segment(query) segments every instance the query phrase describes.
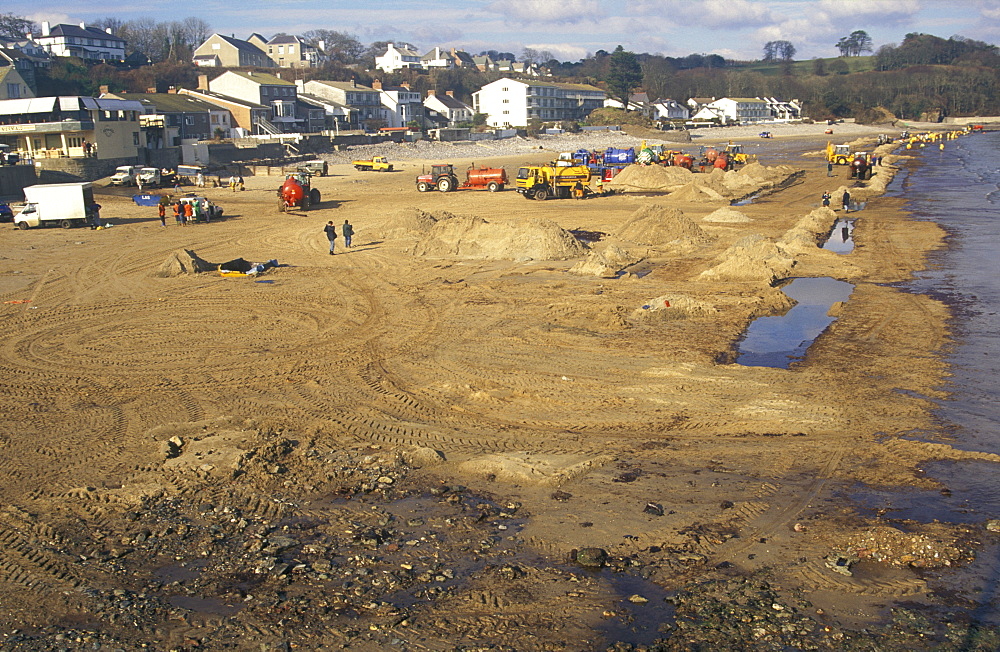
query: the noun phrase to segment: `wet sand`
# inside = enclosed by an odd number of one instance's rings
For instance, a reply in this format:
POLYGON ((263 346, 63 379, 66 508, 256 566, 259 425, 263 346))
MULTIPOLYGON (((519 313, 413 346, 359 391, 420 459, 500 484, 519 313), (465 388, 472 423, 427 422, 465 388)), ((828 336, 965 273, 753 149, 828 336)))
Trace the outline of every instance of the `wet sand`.
MULTIPOLYGON (((0 317, 0 456, 3 460, 0 521, 0 646, 40 650, 74 638, 127 649, 222 649, 238 644, 349 649, 604 649, 615 641, 683 646, 686 640, 754 640, 832 646, 874 638, 893 605, 935 603, 917 566, 964 563, 977 533, 971 527, 899 522, 857 514, 839 493, 857 485, 936 487, 916 470, 928 460, 996 458, 903 437, 935 426, 930 398, 943 397, 949 308, 934 298, 897 289, 945 242, 942 228, 909 219, 899 198, 875 197, 855 216, 854 251, 846 256, 819 248, 841 212, 811 218, 814 242, 801 236, 825 189, 854 185, 842 167, 831 180, 820 157, 800 155, 796 181, 739 209, 750 222, 703 222, 721 203, 665 201, 702 229, 704 237, 652 245, 631 243, 615 236, 640 208, 663 199, 634 195, 531 203, 512 192, 416 193, 413 180, 423 161, 406 161, 393 173, 362 173, 340 164, 315 183, 324 195, 319 209, 302 214, 278 213, 274 177, 247 177, 247 192, 205 191, 227 211, 219 223, 161 227, 153 209, 135 208, 121 190, 104 189, 99 199, 112 229, 0 232, 0 300, 0 317), (833 308, 837 319, 790 370, 734 364, 741 334, 755 317, 787 311, 788 300, 765 280, 703 277, 734 244, 753 234, 784 245, 794 277, 830 277, 856 285, 850 300, 833 308), (555 260, 419 254, 426 234, 397 227, 415 208, 447 222, 445 212, 523 228, 544 221, 577 233, 602 234, 593 249, 621 248, 645 271, 615 279, 568 273, 584 256, 555 260), (281 264, 256 280, 197 273, 158 279, 155 271, 178 249, 217 263, 238 257, 281 264), (709 599, 688 600, 696 585, 734 596, 751 588, 771 604, 742 605, 765 621, 762 632, 716 625, 709 599), (356 229, 354 248, 329 256, 321 227, 349 219, 356 229), (868 550, 854 575, 837 572, 838 558, 868 550), (642 309, 665 297, 671 308, 642 309)), ((542 153, 489 161, 508 168, 552 157, 542 153)), ((817 151, 826 141, 802 139, 802 151, 817 151)))

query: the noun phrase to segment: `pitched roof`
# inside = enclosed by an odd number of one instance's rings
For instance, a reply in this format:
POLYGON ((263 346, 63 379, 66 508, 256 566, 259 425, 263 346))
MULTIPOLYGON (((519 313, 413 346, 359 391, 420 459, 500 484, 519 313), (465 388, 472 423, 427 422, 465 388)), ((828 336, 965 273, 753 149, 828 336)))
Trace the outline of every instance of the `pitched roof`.
POLYGON ((323 97, 307 93, 301 93, 296 94, 298 99, 308 104, 321 107, 327 107, 327 106, 340 108, 345 110, 351 108, 348 106, 340 103, 323 97))
POLYGON ((352 82, 340 81, 310 80, 316 83, 322 84, 334 88, 350 91, 373 92, 379 92, 370 87, 358 84, 352 82))
POLYGON ((217 36, 230 45, 242 51, 254 54, 266 55, 261 49, 249 42, 220 34, 217 33, 213 36, 217 36))
POLYGON ((183 89, 177 94, 191 95, 198 97, 203 97, 208 102, 214 104, 217 102, 223 104, 230 104, 252 109, 270 110, 270 108, 258 103, 252 102, 210 91, 202 89, 197 89, 193 90, 187 89, 183 89))
MULTIPOLYGON (((118 41, 124 44, 126 40, 94 27, 82 27, 78 25, 59 24, 52 27, 49 32, 48 37, 61 36, 71 37, 98 38, 118 41)), ((46 36, 40 36, 36 38, 46 38, 46 36)))
POLYGON ((268 73, 259 72, 255 71, 251 72, 237 71, 227 71, 227 74, 235 75, 262 85, 295 86, 294 82, 287 81, 276 76, 268 73))
POLYGON ((120 93, 113 95, 122 99, 139 101, 145 106, 151 106, 158 112, 203 112, 219 108, 213 104, 189 95, 170 93, 120 93))
POLYGON ((450 109, 463 109, 468 110, 470 107, 452 96, 445 94, 436 94, 432 96, 438 100, 446 107, 450 109))
POLYGON ((280 34, 275 36, 270 40, 266 42, 270 44, 298 43, 302 41, 297 36, 284 34, 280 34))

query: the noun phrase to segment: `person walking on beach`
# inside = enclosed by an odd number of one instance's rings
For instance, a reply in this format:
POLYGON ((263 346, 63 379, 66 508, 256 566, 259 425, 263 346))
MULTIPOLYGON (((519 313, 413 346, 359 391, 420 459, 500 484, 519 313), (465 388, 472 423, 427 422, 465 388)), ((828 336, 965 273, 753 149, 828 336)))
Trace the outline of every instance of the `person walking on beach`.
POLYGON ((346 218, 342 227, 342 231, 344 239, 344 244, 345 248, 351 248, 352 244, 353 231, 353 227, 346 218))
POLYGON ((190 202, 183 204, 183 213, 181 222, 182 226, 186 225, 188 222, 192 221, 193 213, 193 208, 190 202))
POLYGON ((180 201, 178 201, 172 206, 175 217, 176 222, 178 226, 182 226, 183 208, 180 201))
POLYGON ((328 238, 329 244, 329 255, 334 255, 334 251, 335 241, 337 237, 336 228, 331 220, 327 224, 324 228, 324 232, 328 238))
POLYGON ((833 174, 833 162, 829 160, 827 168, 827 176, 832 178, 833 174))
POLYGON ((165 217, 166 213, 165 206, 162 202, 158 204, 158 216, 161 223, 161 226, 165 227, 165 217))
POLYGON ((851 196, 848 190, 845 190, 842 197, 842 201, 843 209, 845 213, 849 212, 851 196))
POLYGON ((822 205, 825 207, 829 207, 831 202, 831 195, 828 190, 823 192, 822 197, 822 205))

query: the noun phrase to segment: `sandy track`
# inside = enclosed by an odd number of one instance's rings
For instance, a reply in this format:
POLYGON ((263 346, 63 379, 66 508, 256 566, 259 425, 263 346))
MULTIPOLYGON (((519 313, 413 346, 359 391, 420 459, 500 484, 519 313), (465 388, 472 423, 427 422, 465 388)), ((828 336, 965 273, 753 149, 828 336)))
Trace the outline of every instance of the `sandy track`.
MULTIPOLYGON (((291 516, 332 487, 322 473, 286 483, 287 504, 269 499, 269 483, 227 486, 209 471, 178 473, 165 470, 161 447, 172 431, 189 434, 214 419, 252 420, 254 426, 328 448, 435 449, 446 460, 424 471, 525 503, 532 515, 518 535, 555 561, 575 547, 684 550, 751 570, 768 562, 795 587, 820 571, 777 553, 746 559, 761 538, 820 557, 830 540, 791 534, 791 523, 817 512, 832 483, 909 481, 910 463, 855 469, 856 447, 931 424, 926 400, 945 372, 935 354, 946 341, 944 307, 879 284, 899 280, 921 265, 921 254, 942 241, 934 225, 912 226, 893 204, 877 202, 858 215, 858 253, 846 258, 815 251, 799 258, 796 275, 833 275, 858 284, 853 297, 804 362, 787 371, 725 364, 748 321, 770 311, 767 286, 697 280, 720 252, 749 232, 777 240, 817 204, 829 181, 817 160, 804 158, 801 181, 742 209, 753 222, 706 226, 710 240, 682 253, 646 248, 641 253, 652 272, 642 278, 604 279, 567 274, 574 261, 516 261, 418 257, 411 254, 416 236, 389 240, 373 236, 402 208, 479 215, 488 220, 549 219, 566 228, 610 234, 650 198, 620 196, 582 201, 529 202, 512 192, 417 193, 412 184, 419 162, 391 174, 357 173, 342 164, 316 183, 326 199, 319 210, 285 216, 274 210, 276 179, 248 178, 248 191, 206 190, 226 211, 226 219, 212 224, 161 228, 152 209, 138 209, 112 193, 100 198, 110 230, 1 232, 0 301, 30 299, 30 303, 0 305, 0 475, 6 512, 0 514, 0 598, 31 588, 37 598, 15 600, 17 617, 43 627, 94 608, 84 597, 60 598, 66 589, 115 585, 115 579, 37 541, 70 541, 83 530, 118 530, 123 513, 155 495, 194 503, 237 501, 247 513, 272 523, 291 516), (257 280, 209 274, 154 279, 159 264, 182 247, 216 264, 237 257, 283 264, 257 280), (653 298, 670 294, 695 297, 718 310, 711 315, 647 318, 638 309, 653 298), (355 248, 328 257, 321 226, 348 219, 356 226, 355 248), (663 468, 634 483, 618 482, 622 467, 663 468), (643 513, 641 506, 654 499, 674 507, 662 520, 643 513), (548 497, 557 486, 575 496, 565 505, 548 497), (718 510, 723 496, 734 509, 718 510)), ((879 585, 827 582, 835 597, 863 590, 886 597, 914 593, 920 584, 904 576, 879 585)), ((554 622, 487 589, 469 589, 472 603, 506 606, 521 625, 554 622)), ((678 204, 696 222, 719 205, 678 204)), ((308 514, 333 522, 352 516, 326 508, 308 514)), ((593 609, 614 599, 606 586, 595 594, 593 609)), ((431 626, 424 634, 447 640, 449 626, 431 626)), ((478 606, 465 621, 472 639, 477 626, 478 606)), ((497 160, 512 171, 523 158, 497 160)))

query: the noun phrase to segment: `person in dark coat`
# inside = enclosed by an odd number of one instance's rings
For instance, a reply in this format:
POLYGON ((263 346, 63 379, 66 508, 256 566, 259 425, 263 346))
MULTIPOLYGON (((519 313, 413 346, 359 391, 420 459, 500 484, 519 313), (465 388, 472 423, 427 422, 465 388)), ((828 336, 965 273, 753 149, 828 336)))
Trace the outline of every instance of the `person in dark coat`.
POLYGON ((842 202, 843 208, 845 212, 849 212, 851 197, 849 191, 845 190, 842 197, 842 202))
POLYGON ((822 205, 829 208, 831 200, 831 196, 828 191, 824 191, 822 195, 822 205))
POLYGON ((344 244, 345 248, 351 248, 352 244, 352 237, 354 232, 351 224, 345 219, 344 223, 342 227, 342 231, 344 239, 344 244))
POLYGON ((324 228, 324 232, 328 238, 329 244, 329 255, 334 255, 335 241, 337 237, 336 228, 332 221, 328 221, 327 225, 324 228))

